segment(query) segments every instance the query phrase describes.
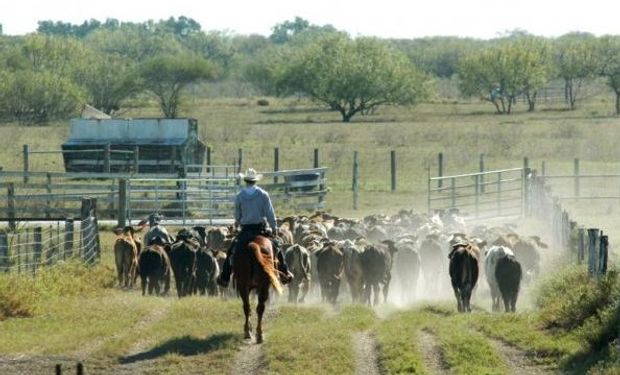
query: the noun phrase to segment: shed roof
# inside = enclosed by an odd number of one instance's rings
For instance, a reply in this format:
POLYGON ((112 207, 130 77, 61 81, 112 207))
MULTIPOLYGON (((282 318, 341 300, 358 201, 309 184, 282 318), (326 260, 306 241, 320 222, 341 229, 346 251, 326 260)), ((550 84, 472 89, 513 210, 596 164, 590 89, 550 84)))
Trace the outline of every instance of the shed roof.
POLYGON ((69 138, 65 144, 91 144, 104 143, 127 144, 181 144, 189 138, 197 138, 197 122, 193 119, 159 119, 71 119, 71 130, 69 138))

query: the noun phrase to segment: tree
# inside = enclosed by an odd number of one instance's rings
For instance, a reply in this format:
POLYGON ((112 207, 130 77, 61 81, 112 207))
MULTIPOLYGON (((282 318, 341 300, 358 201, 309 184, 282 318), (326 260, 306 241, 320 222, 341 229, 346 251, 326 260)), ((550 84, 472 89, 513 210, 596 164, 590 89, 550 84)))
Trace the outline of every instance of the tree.
POLYGON ((606 78, 606 83, 615 92, 615 111, 616 115, 620 115, 620 36, 605 36, 600 39, 597 50, 597 54, 600 64, 599 73, 601 76, 606 78))
POLYGON ((282 44, 288 42, 294 35, 303 31, 310 27, 310 22, 300 17, 295 17, 294 21, 285 21, 276 25, 272 29, 272 33, 268 38, 275 44, 282 44))
POLYGON ((571 110, 576 109, 576 103, 579 97, 580 90, 584 82, 594 77, 597 73, 598 60, 596 54, 596 45, 597 41, 596 37, 591 34, 585 33, 571 33, 562 36, 554 41, 553 57, 555 68, 559 77, 563 79, 565 88, 565 100, 571 110))
POLYGON ((312 99, 340 112, 343 122, 349 122, 355 114, 372 110, 381 105, 401 105, 414 104, 425 95, 425 77, 412 65, 404 54, 397 52, 378 40, 371 38, 360 38, 353 40, 344 35, 338 33, 323 36, 306 46, 293 49, 274 73, 276 86, 282 96, 298 92, 306 94, 312 99))
POLYGON ((76 113, 78 109, 84 104, 84 93, 80 88, 68 79, 49 72, 37 72, 28 70, 13 72, 3 72, 0 76, 0 118, 28 125, 33 124, 43 124, 53 120, 64 119, 76 113))
POLYGON ((507 38, 497 41, 493 45, 470 54, 464 58, 459 66, 459 84, 462 94, 469 96, 479 96, 494 104, 497 113, 512 114, 512 106, 518 95, 524 94, 528 101, 528 111, 534 110, 538 90, 544 86, 548 80, 551 68, 549 50, 546 41, 539 38, 524 36, 507 38))
POLYGON ((74 77, 74 81, 82 86, 88 92, 89 103, 98 109, 110 115, 119 110, 123 101, 135 94, 140 90, 139 83, 139 79, 136 73, 135 65, 129 60, 116 55, 104 54, 94 51, 84 56, 76 70, 74 77))
POLYGON ((163 113, 166 118, 176 118, 182 97, 181 96, 182 90, 188 85, 197 81, 210 78, 212 75, 212 69, 210 64, 204 59, 193 56, 172 56, 166 55, 152 58, 142 63, 139 69, 139 75, 142 81, 142 86, 156 97, 163 113))

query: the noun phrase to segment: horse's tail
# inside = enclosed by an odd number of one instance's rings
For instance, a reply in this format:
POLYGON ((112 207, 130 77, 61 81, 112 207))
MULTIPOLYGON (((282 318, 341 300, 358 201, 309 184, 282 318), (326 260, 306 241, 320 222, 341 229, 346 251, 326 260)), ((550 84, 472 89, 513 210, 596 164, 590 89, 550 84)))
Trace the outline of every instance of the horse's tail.
POLYGON ((248 246, 252 251, 256 259, 264 271, 267 275, 269 279, 271 284, 278 293, 281 294, 283 290, 282 286, 277 275, 277 271, 274 266, 273 262, 268 259, 263 253, 259 245, 253 242, 251 242, 248 246))

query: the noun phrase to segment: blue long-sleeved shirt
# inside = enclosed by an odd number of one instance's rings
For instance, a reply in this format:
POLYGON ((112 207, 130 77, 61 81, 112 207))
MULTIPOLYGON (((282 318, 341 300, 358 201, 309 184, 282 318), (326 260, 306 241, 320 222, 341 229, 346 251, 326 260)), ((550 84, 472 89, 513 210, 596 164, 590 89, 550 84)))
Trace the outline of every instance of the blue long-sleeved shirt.
POLYGON ((275 213, 268 193, 259 187, 253 186, 242 189, 237 195, 235 201, 235 219, 240 225, 257 224, 261 224, 266 219, 272 229, 275 230, 277 226, 275 213))

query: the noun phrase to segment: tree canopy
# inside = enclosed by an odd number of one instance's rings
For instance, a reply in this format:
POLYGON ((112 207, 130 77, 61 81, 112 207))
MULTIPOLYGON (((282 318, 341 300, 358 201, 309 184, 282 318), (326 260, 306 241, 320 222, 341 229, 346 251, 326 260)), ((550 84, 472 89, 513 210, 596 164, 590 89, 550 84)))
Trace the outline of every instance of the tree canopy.
POLYGON ((193 56, 158 56, 146 61, 140 66, 138 74, 142 82, 142 86, 154 95, 158 101, 161 110, 166 118, 177 118, 179 107, 182 97, 182 90, 188 85, 197 81, 207 79, 212 76, 212 67, 206 60, 193 56))
POLYGON ((414 104, 425 96, 425 77, 410 62, 405 55, 390 48, 384 43, 372 38, 359 38, 354 40, 341 34, 331 34, 322 36, 314 42, 302 48, 290 51, 274 74, 277 88, 281 94, 303 93, 312 99, 340 112, 343 122, 349 122, 354 115, 360 112, 370 111, 381 105, 392 104, 414 104))

